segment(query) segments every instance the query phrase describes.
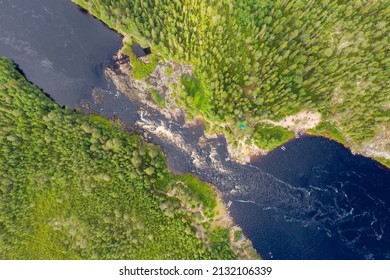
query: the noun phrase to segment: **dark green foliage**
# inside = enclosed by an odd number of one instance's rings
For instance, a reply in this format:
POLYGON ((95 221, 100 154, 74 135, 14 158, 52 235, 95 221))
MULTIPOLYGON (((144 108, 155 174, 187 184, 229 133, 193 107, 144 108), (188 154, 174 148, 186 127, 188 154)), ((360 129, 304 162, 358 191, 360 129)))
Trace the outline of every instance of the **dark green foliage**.
POLYGON ((221 228, 213 231, 213 233, 211 237, 211 243, 212 248, 227 259, 232 259, 230 258, 234 257, 230 251, 225 249, 227 244, 228 246, 229 242, 229 229, 221 229, 221 228))
MULTIPOLYGON (((182 207, 177 199, 166 194, 174 188, 187 188, 167 171, 164 157, 159 148, 144 141, 137 135, 130 136, 116 129, 104 118, 96 116, 85 116, 67 109, 62 109, 48 98, 36 87, 27 82, 15 69, 10 61, 0 58, 0 259, 205 259, 234 258, 226 236, 221 237, 214 241, 212 246, 196 236, 196 227, 203 227, 203 221, 195 218, 192 212, 182 207), (163 205, 170 207, 167 212, 163 205)), ((196 187, 191 180, 188 186, 197 196, 187 198, 199 201, 210 207, 211 197, 199 195, 205 193, 212 196, 212 191, 198 181, 196 187), (199 191, 192 188, 199 187, 199 191)), ((216 233, 206 229, 206 238, 213 238, 216 233)))
POLYGON ((223 122, 234 120, 239 112, 246 112, 249 124, 254 119, 271 119, 276 120, 304 109, 319 110, 325 119, 336 123, 344 135, 348 135, 354 143, 361 143, 372 138, 379 128, 390 121, 389 98, 389 26, 390 1, 339 1, 335 0, 317 1, 291 0, 186 0, 182 1, 160 0, 73 0, 123 34, 135 37, 138 41, 147 42, 156 51, 167 57, 193 64, 198 74, 197 79, 211 89, 210 94, 205 95, 188 83, 189 94, 183 103, 192 109, 196 109, 210 119, 223 122))
POLYGON ((162 107, 165 107, 165 99, 160 97, 160 95, 158 91, 154 89, 150 89, 151 96, 154 102, 162 107))

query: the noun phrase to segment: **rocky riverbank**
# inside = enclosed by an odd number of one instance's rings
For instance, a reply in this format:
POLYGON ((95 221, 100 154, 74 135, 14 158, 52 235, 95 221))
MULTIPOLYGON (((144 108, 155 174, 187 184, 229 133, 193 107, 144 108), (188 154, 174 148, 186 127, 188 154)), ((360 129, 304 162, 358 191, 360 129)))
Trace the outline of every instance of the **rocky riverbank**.
MULTIPOLYGON (((180 79, 184 76, 191 77, 193 72, 193 67, 187 64, 161 59, 155 69, 146 79, 140 80, 134 79, 131 73, 132 65, 128 57, 120 51, 115 58, 115 65, 111 67, 106 68, 105 73, 108 78, 113 81, 118 90, 126 94, 131 100, 139 102, 144 107, 152 108, 160 113, 165 117, 173 122, 180 120, 185 120, 184 126, 188 127, 201 125, 205 122, 201 116, 192 116, 191 120, 186 117, 191 116, 185 108, 177 104, 181 89, 180 79), (164 100, 163 106, 156 101, 155 98, 164 100)), ((353 152, 369 157, 377 159, 389 167, 390 155, 390 132, 389 128, 385 126, 382 131, 378 131, 374 139, 361 144, 352 143, 346 135, 344 144, 353 152)), ((302 111, 295 115, 286 117, 280 121, 276 122, 269 120, 263 120, 262 122, 283 127, 295 132, 306 131, 315 128, 321 121, 321 116, 318 112, 302 111)), ((226 139, 229 155, 226 160, 233 160, 242 164, 246 164, 250 162, 252 158, 267 154, 268 151, 258 147, 253 140, 243 137, 235 145, 228 139, 226 139)), ((146 118, 142 117, 137 124, 148 131, 163 135, 171 141, 185 149, 188 148, 181 137, 171 132, 167 128, 156 123, 151 122, 146 118)), ((229 124, 218 124, 208 121, 208 126, 217 129, 210 129, 217 132, 211 133, 205 131, 204 135, 200 140, 205 141, 218 137, 219 126, 225 126, 229 124)), ((202 164, 195 152, 192 157, 197 165, 202 164)), ((148 114, 146 110, 139 114, 144 117, 148 114)), ((320 135, 332 138, 330 135, 324 135, 320 135)), ((143 62, 148 63, 147 59, 143 62)))
MULTIPOLYGON (((126 56, 119 52, 116 58, 116 63, 105 70, 105 74, 115 85, 117 89, 139 105, 139 119, 136 123, 139 128, 145 132, 143 137, 148 137, 148 135, 154 135, 177 148, 190 157, 194 166, 200 169, 208 169, 208 164, 205 160, 205 155, 201 153, 197 147, 205 147, 210 148, 209 142, 214 140, 216 136, 204 134, 196 139, 196 143, 189 143, 179 131, 172 129, 171 124, 175 124, 180 123, 184 129, 191 129, 195 130, 204 127, 204 123, 202 117, 195 117, 193 121, 186 118, 187 111, 177 105, 174 96, 174 91, 172 85, 176 84, 182 75, 192 75, 192 69, 189 65, 179 64, 169 61, 160 61, 153 73, 145 80, 137 80, 132 77, 131 72, 131 64, 126 56), (165 98, 165 106, 158 105, 153 101, 151 93, 155 89, 159 94, 165 98), (172 71, 168 76, 166 68, 171 68, 172 71), (155 114, 160 114, 160 119, 155 118, 155 114)), ((229 228, 230 234, 230 241, 232 249, 237 255, 239 259, 258 259, 259 257, 250 240, 243 235, 242 229, 235 224, 227 207, 224 205, 222 195, 216 188, 212 186, 217 196, 217 206, 215 210, 215 217, 211 227, 229 228), (240 233, 239 239, 236 237, 240 233)), ((214 166, 221 173, 228 172, 217 157, 217 152, 212 148, 208 157, 214 166)))

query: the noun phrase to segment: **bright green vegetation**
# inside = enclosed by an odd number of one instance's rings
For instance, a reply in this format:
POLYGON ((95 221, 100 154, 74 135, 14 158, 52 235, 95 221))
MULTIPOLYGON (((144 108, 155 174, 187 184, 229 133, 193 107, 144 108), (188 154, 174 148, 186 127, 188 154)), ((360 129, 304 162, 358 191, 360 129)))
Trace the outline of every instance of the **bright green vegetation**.
POLYGON ((154 89, 150 89, 151 96, 154 102, 162 107, 165 107, 166 103, 165 105, 165 99, 160 97, 159 93, 158 91, 154 89))
MULTIPOLYGON (((277 120, 305 109, 320 112, 326 122, 332 123, 344 136, 348 136, 353 144, 358 145, 373 138, 384 126, 389 129, 390 111, 388 105, 390 101, 389 76, 389 29, 390 1, 336 0, 313 1, 299 0, 188 0, 182 1, 160 0, 73 0, 118 31, 151 46, 153 50, 168 58, 189 63, 195 67, 198 82, 208 86, 200 90, 188 83, 188 96, 183 96, 188 107, 194 108, 209 120, 223 124, 241 122, 237 117, 240 112, 245 112, 246 124, 254 126, 261 119, 277 120)), ((326 134, 334 135, 323 127, 326 134)))
POLYGON ((176 177, 167 171, 165 159, 159 148, 146 142, 136 135, 129 136, 112 125, 110 121, 98 116, 85 116, 69 109, 60 107, 47 97, 36 87, 25 80, 10 61, 0 57, 0 259, 231 259, 236 257, 229 245, 229 229, 211 227, 214 218, 215 194, 209 186, 190 176, 176 177), (198 232, 203 232, 205 236, 199 237, 198 232))
POLYGON ((155 54, 151 54, 147 56, 147 58, 148 62, 146 62, 141 59, 136 57, 132 51, 130 45, 126 42, 123 52, 126 55, 128 55, 131 62, 132 68, 132 74, 135 79, 139 80, 143 79, 147 77, 154 71, 158 64, 158 58, 155 54))
POLYGON ((255 126, 255 130, 253 134, 253 136, 256 141, 259 145, 259 146, 269 150, 271 150, 275 148, 280 145, 280 143, 286 142, 288 140, 294 136, 294 133, 293 133, 282 127, 270 125, 271 124, 260 123, 255 126))
POLYGON ((184 102, 191 111, 197 111, 200 109, 208 108, 209 104, 207 100, 207 95, 210 91, 209 90, 202 80, 188 77, 183 77, 181 80, 182 85, 184 90, 181 93, 181 97, 183 98, 184 102))
POLYGON ((173 71, 172 67, 167 67, 166 70, 166 75, 169 76, 173 73, 173 71))

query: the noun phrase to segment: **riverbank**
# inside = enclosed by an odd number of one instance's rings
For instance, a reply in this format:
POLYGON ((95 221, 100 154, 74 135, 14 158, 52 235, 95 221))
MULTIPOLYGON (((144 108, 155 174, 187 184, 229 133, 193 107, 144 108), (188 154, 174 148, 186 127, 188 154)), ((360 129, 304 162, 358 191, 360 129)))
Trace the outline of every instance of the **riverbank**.
MULTIPOLYGON (((136 100, 144 105, 157 111, 173 122, 184 118, 186 127, 204 125, 205 129, 203 142, 216 137, 224 133, 226 139, 229 156, 226 160, 233 160, 241 164, 246 164, 257 158, 267 154, 270 150, 259 147, 255 140, 244 135, 240 130, 236 130, 228 123, 219 123, 208 120, 198 115, 194 115, 183 106, 180 101, 181 87, 181 77, 186 76, 191 77, 194 69, 189 65, 168 60, 161 59, 151 74, 144 79, 135 79, 132 73, 133 67, 127 55, 121 49, 115 57, 115 65, 106 69, 105 74, 116 86, 120 91, 124 93, 132 100, 136 100), (226 130, 230 131, 233 135, 225 134, 226 130), (162 99, 163 103, 157 102, 162 99)), ((301 137, 306 133, 326 137, 337 141, 356 153, 376 159, 386 166, 390 168, 390 153, 383 151, 387 146, 386 137, 378 137, 373 140, 374 144, 366 143, 364 149, 353 143, 332 125, 324 128, 321 116, 318 112, 304 110, 292 116, 288 116, 277 122, 269 120, 262 120, 257 123, 265 123, 288 129, 291 133, 287 141, 301 137), (381 148, 376 150, 371 147, 373 146, 381 148)), ((138 124, 147 130, 163 135, 179 146, 188 149, 180 135, 174 135, 166 127, 150 122, 144 117, 148 112, 141 112, 141 119, 138 124)), ((201 160, 194 153, 194 162, 199 165, 201 160)), ((285 142, 276 143, 276 147, 281 147, 285 142)))
MULTIPOLYGON (((47 92, 60 104, 74 109, 81 108, 81 104, 90 104, 88 111, 110 118, 116 116, 128 125, 140 121, 140 109, 146 111, 145 120, 164 126, 176 135, 181 135, 201 157, 198 162, 205 168, 196 168, 192 156, 165 139, 140 129, 136 131, 145 136, 149 143, 155 143, 162 147, 170 166, 181 174, 188 173, 197 175, 202 181, 213 183, 223 194, 227 205, 232 201, 229 209, 234 219, 243 229, 258 251, 263 252, 266 259, 272 250, 275 259, 287 259, 308 258, 312 259, 339 258, 344 255, 329 249, 333 246, 344 250, 348 244, 348 251, 364 249, 363 254, 351 254, 350 258, 363 258, 368 255, 374 258, 383 258, 389 243, 387 231, 382 236, 381 229, 387 229, 388 213, 388 170, 378 168, 376 162, 352 154, 336 142, 317 137, 303 137, 285 144, 286 152, 277 149, 261 160, 249 165, 242 165, 227 159, 226 142, 222 136, 201 142, 205 145, 197 146, 199 136, 204 134, 202 121, 185 126, 184 119, 179 118, 177 122, 169 121, 157 111, 141 108, 104 79, 102 62, 109 62, 122 43, 118 35, 112 52, 103 47, 114 42, 112 37, 102 39, 100 34, 108 30, 91 16, 79 12, 76 6, 65 0, 32 0, 27 2, 14 1, 20 9, 10 8, 0 20, 3 26, 7 22, 14 23, 6 29, 13 37, 25 40, 37 55, 37 61, 24 60, 24 56, 12 54, 4 43, 0 41, 0 48, 6 55, 26 62, 21 68, 29 78, 36 74, 41 80, 35 80, 37 84, 50 81, 55 91, 42 87, 47 92), (40 68, 41 59, 46 57, 53 62, 53 73, 66 73, 74 78, 70 80, 51 79, 46 68, 40 68), (94 23, 98 30, 85 28, 89 24, 80 24, 75 15, 94 23), (91 87, 104 98, 103 104, 91 94, 91 87), (66 24, 48 25, 53 16, 66 24), (25 38, 15 31, 28 32, 30 38, 25 38), (69 40, 77 44, 78 49, 69 48, 69 40), (94 80, 86 69, 93 69, 94 80), (91 37, 100 38, 93 44, 87 44, 93 41, 91 37), (21 23, 34 28, 20 28, 21 23), (52 15, 41 9, 41 3, 52 15), (82 34, 76 37, 71 29, 82 34), (68 64, 60 59, 72 59, 68 64), (77 87, 79 82, 89 87, 77 87), (66 7, 71 8, 74 13, 67 12, 66 7), (292 181, 286 173, 296 177, 292 181), (328 229, 333 238, 327 237, 328 229), (107 56, 96 56, 100 52, 107 56), (38 14, 39 18, 28 16, 38 14), (44 44, 49 50, 42 50, 44 44), (81 50, 88 50, 88 56, 81 50), (64 29, 64 25, 74 27, 64 29), (47 43, 37 45, 33 42, 47 43), (357 237, 361 242, 355 244, 357 237), (28 4, 32 9, 25 9, 28 4), (56 91, 63 88, 63 93, 56 91), (350 221, 356 222, 351 227, 350 221), (350 247, 348 241, 354 243, 350 247), (220 169, 220 162, 224 170, 220 169), (378 241, 378 237, 385 241, 378 241)), ((103 171, 107 170, 110 160, 105 159, 103 171)), ((51 139, 45 125, 45 141, 51 139)), ((80 164, 81 154, 77 153, 75 158, 80 164)), ((115 148, 110 141, 105 147, 115 148)), ((9 167, 12 162, 7 161, 4 166, 9 167)), ((172 243, 172 235, 168 234, 172 243)), ((116 175, 111 180, 118 179, 116 175)))
POLYGON ((158 146, 147 142, 138 135, 128 135, 119 120, 112 122, 98 115, 85 115, 77 111, 60 107, 35 86, 27 81, 14 67, 11 61, 0 57, 0 81, 3 87, 0 92, 5 102, 0 107, 4 130, 0 134, 6 134, 0 140, 4 154, 0 158, 0 197, 9 205, 0 211, 0 218, 4 223, 2 250, 0 254, 4 259, 235 259, 259 259, 250 241, 238 244, 230 236, 236 228, 224 211, 221 198, 214 187, 190 175, 173 175, 166 169, 166 159, 158 146), (20 203, 20 198, 27 197, 29 192, 38 194, 25 203, 20 203), (45 127, 45 136, 40 130, 35 127, 45 127), (16 165, 11 162, 18 158, 16 165))
POLYGON ((261 255, 255 250, 251 241, 245 236, 241 227, 236 224, 230 214, 229 205, 225 205, 223 201, 223 196, 218 189, 214 186, 210 185, 214 192, 216 196, 216 200, 217 204, 214 210, 214 219, 211 225, 211 229, 216 228, 223 228, 229 230, 229 235, 230 245, 232 249, 237 255, 239 259, 247 260, 254 259, 262 259, 261 255))
MULTIPOLYGON (((353 47, 335 39, 328 47, 328 42, 319 38, 316 45, 326 48, 320 51, 284 42, 279 39, 297 35, 289 34, 289 28, 277 28, 280 36, 276 36, 263 26, 261 33, 265 36, 262 45, 256 44, 259 40, 254 38, 256 31, 232 11, 223 4, 211 6, 207 12, 228 13, 242 29, 237 37, 233 27, 224 23, 216 24, 207 17, 196 23, 184 21, 178 13, 170 13, 183 7, 160 6, 162 12, 155 14, 143 6, 135 4, 134 9, 145 10, 145 17, 151 16, 157 18, 164 15, 169 15, 188 29, 194 31, 193 36, 186 36, 180 32, 171 32, 177 28, 166 25, 150 24, 154 20, 139 22, 133 13, 118 14, 116 8, 109 8, 103 13, 100 1, 94 4, 83 1, 74 0, 127 38, 133 38, 143 46, 151 47, 154 53, 159 53, 165 58, 180 61, 196 66, 196 75, 183 81, 184 91, 178 84, 179 92, 176 100, 180 108, 184 107, 193 114, 200 114, 206 117, 206 123, 217 122, 215 134, 224 133, 234 148, 239 148, 237 153, 232 152, 232 157, 241 163, 247 163, 252 155, 265 150, 270 150, 281 145, 290 138, 297 128, 307 128, 319 123, 320 119, 335 126, 352 151, 369 157, 380 158, 386 163, 390 158, 390 144, 386 140, 389 124, 388 107, 388 96, 383 84, 387 77, 376 58, 363 56, 369 60, 362 60, 353 68, 350 63, 343 64, 349 60, 343 56, 353 47), (369 65, 375 70, 377 84, 373 83, 370 77, 361 76, 369 65), (267 50, 265 39, 275 45, 281 45, 280 54, 273 48, 274 56, 267 50), (225 38, 205 36, 204 30, 215 30, 215 34, 225 34, 225 38), (170 41, 156 35, 156 28, 171 35, 170 41), (337 62, 333 61, 332 48, 340 50, 335 58, 337 62), (313 52, 318 53, 318 57, 308 59, 313 52), (327 71, 313 72, 316 68, 327 71), (240 45, 238 49, 228 47, 240 45), (297 54, 305 49, 305 54, 297 54), (254 54, 246 59, 248 53, 254 54), (117 16, 118 20, 112 21, 117 16)), ((335 23, 345 20, 350 23, 351 18, 341 16, 342 10, 333 17, 334 22, 326 22, 311 17, 306 19, 309 25, 333 28, 335 23)), ((371 52, 368 45, 362 44, 352 51, 371 52)), ((190 5, 195 13, 204 14, 204 8, 196 5, 190 5)), ((303 33, 317 29, 319 34, 329 34, 324 29, 313 28, 301 30, 303 33)), ((367 23, 367 34, 378 34, 367 23)), ((251 23, 255 25, 263 19, 254 17, 251 23)), ((356 6, 357 12, 365 15, 366 11, 356 6)), ((364 19, 375 20, 368 13, 364 19)), ((315 135, 326 135, 330 131, 326 131, 315 135)), ((270 16, 270 24, 280 25, 272 21, 270 16)), ((353 34, 357 38, 361 38, 360 34, 353 34)), ((317 37, 307 33, 307 37, 317 37)), ((383 16, 378 9, 378 16, 383 16)), ((337 11, 332 9, 323 12, 337 11)))

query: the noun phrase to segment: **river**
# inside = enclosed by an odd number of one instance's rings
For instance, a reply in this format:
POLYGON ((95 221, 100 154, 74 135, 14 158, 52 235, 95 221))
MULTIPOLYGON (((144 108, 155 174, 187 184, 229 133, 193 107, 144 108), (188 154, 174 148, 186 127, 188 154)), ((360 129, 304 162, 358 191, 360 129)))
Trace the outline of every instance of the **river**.
POLYGON ((152 108, 133 101, 117 90, 104 76, 104 68, 113 63, 112 58, 122 46, 121 37, 68 0, 0 0, 0 55, 14 60, 30 81, 40 87, 59 104, 88 112, 97 112, 106 117, 118 116, 128 125, 144 120, 168 132, 171 137, 152 131, 146 133, 149 139, 162 147, 167 157, 170 168, 178 172, 190 172, 215 185, 223 194, 226 202, 231 201, 230 213, 264 258, 283 259, 390 259, 390 171, 373 160, 353 154, 338 143, 321 137, 306 136, 285 143, 286 150, 277 149, 246 166, 226 160, 228 154, 224 137, 220 136, 210 139, 205 144, 198 143, 203 133, 203 126, 185 126, 182 118, 168 119, 152 108))

